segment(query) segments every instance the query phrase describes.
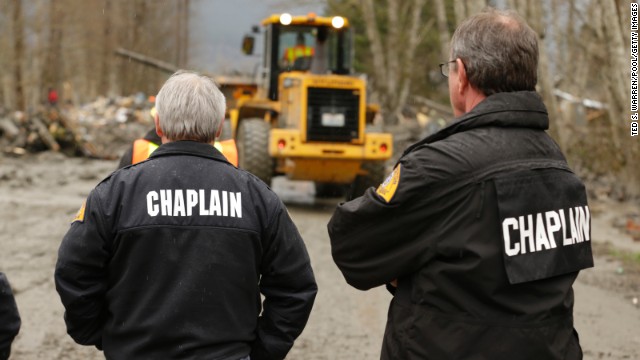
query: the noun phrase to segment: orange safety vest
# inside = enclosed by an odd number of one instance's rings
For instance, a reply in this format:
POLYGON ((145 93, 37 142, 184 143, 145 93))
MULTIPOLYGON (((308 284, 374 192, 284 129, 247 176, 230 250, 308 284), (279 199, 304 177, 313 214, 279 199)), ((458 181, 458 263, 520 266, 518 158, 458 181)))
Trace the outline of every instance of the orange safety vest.
POLYGON ((148 140, 144 139, 138 139, 134 141, 133 145, 132 160, 132 164, 135 164, 145 160, 160 146, 148 140))
MULTIPOLYGON (((160 146, 150 141, 145 139, 138 139, 133 142, 132 161, 133 165, 146 159, 160 146)), ((236 144, 234 139, 228 139, 230 140, 216 141, 214 145, 227 159, 232 164, 237 167, 238 165, 238 157, 236 144)))
POLYGON ((237 167, 238 165, 238 155, 237 150, 236 143, 234 139, 227 139, 229 140, 217 141, 215 142, 214 147, 220 151, 226 158, 230 163, 237 167))
POLYGON ((290 64, 291 63, 292 63, 297 59, 304 56, 312 56, 314 55, 314 51, 313 47, 299 45, 297 46, 288 48, 286 54, 286 58, 290 64))

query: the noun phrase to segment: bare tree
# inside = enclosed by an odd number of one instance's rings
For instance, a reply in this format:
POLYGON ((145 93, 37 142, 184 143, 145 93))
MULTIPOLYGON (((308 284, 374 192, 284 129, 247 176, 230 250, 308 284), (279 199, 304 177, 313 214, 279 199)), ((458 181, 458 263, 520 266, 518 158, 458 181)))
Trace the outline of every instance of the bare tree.
POLYGON ((24 21, 22 9, 22 0, 15 0, 13 3, 12 19, 13 29, 13 49, 14 53, 13 60, 15 99, 15 108, 24 111, 26 110, 26 105, 23 82, 22 66, 24 59, 24 21))
POLYGON ((0 1, 0 27, 4 36, 0 38, 0 67, 10 70, 0 80, 2 101, 13 109, 28 109, 41 102, 49 86, 61 91, 61 98, 78 102, 89 101, 96 96, 116 93, 129 94, 137 91, 156 92, 159 84, 167 77, 162 72, 116 58, 114 50, 119 47, 135 50, 163 60, 173 60, 177 53, 184 65, 187 60, 188 48, 189 0, 182 0, 180 48, 181 54, 177 52, 177 44, 165 40, 174 36, 174 18, 166 15, 175 12, 175 2, 148 0, 44 0, 36 2, 0 1))
MULTIPOLYGON (((42 83, 46 86, 42 87, 43 92, 49 87, 60 88, 60 77, 62 70, 61 58, 62 50, 62 45, 64 17, 63 5, 61 1, 50 0, 48 10, 48 36, 44 39, 45 49, 44 63, 42 65, 42 83)), ((42 93, 41 98, 44 98, 44 93, 42 93)))
POLYGON ((570 161, 595 174, 615 174, 622 179, 627 194, 640 194, 640 170, 631 165, 640 153, 640 145, 629 134, 629 111, 627 107, 628 98, 622 84, 628 84, 629 75, 627 48, 629 41, 629 5, 620 1, 588 2, 575 0, 565 1, 554 0, 546 3, 530 0, 508 0, 509 6, 517 10, 540 35, 540 61, 539 84, 552 121, 551 133, 565 150, 570 161), (568 91, 578 99, 581 97, 605 101, 606 111, 585 110, 583 105, 577 100, 559 102, 554 94, 558 90, 568 91), (549 53, 549 49, 555 49, 555 57, 549 53))
POLYGON ((467 1, 453 1, 456 21, 457 25, 458 24, 468 17, 479 12, 488 5, 486 0, 469 0, 467 1))
POLYGON ((108 94, 110 85, 110 73, 113 55, 112 56, 113 47, 112 14, 112 0, 104 0, 103 5, 103 14, 102 18, 103 20, 102 41, 100 69, 98 73, 99 78, 98 83, 98 93, 103 94, 108 94))
POLYGON ((401 111, 407 100, 412 80, 413 63, 416 49, 421 39, 421 32, 432 27, 432 23, 423 24, 421 16, 426 0, 417 0, 409 1, 387 0, 387 16, 384 20, 387 29, 387 33, 382 33, 373 0, 365 0, 360 3, 365 22, 366 31, 370 44, 370 50, 374 65, 374 85, 383 109, 386 113, 386 123, 390 125, 397 124, 402 115, 401 111))
MULTIPOLYGON (((619 138, 620 136, 621 120, 626 112, 623 110, 627 101, 626 93, 621 85, 629 82, 629 73, 628 58, 623 37, 624 32, 621 26, 622 20, 618 14, 615 2, 611 1, 605 1, 603 2, 598 2, 603 18, 608 20, 602 22, 603 38, 604 43, 609 44, 609 68, 607 72, 607 79, 606 83, 609 102, 610 121, 612 128, 612 134, 616 139, 616 147, 618 151, 622 150, 619 138)), ((623 119, 629 119, 625 115, 623 119)))
POLYGON ((177 10, 175 13, 176 20, 175 24, 176 48, 176 53, 175 64, 182 68, 186 66, 187 60, 189 18, 189 0, 179 0, 176 2, 177 10))
POLYGON ((600 9, 602 17, 607 20, 602 22, 602 42, 607 45, 607 62, 606 71, 601 75, 608 99, 608 112, 612 138, 614 142, 614 150, 617 154, 623 166, 621 173, 626 180, 628 190, 633 193, 640 194, 640 171, 637 165, 637 156, 640 152, 640 145, 630 135, 630 110, 628 106, 628 94, 621 84, 627 84, 626 88, 628 89, 630 76, 629 57, 627 53, 630 40, 629 31, 630 12, 628 3, 623 4, 624 7, 619 8, 614 1, 597 2, 600 9))
POLYGON ((445 4, 444 0, 433 0, 433 4, 436 11, 437 26, 441 48, 440 50, 441 54, 440 55, 442 59, 448 59, 449 53, 449 46, 451 34, 450 34, 447 20, 445 4))
POLYGON ((554 87, 553 76, 551 70, 551 60, 548 52, 546 32, 545 15, 542 2, 538 1, 522 0, 510 0, 511 6, 522 16, 527 19, 529 24, 538 35, 539 49, 539 70, 538 78, 539 90, 547 107, 552 123, 550 128, 552 134, 561 145, 568 141, 569 134, 566 130, 566 125, 559 113, 557 100, 554 94, 554 87))
POLYGON ((188 54, 189 46, 189 36, 190 20, 189 22, 190 16, 190 0, 184 0, 185 2, 183 14, 183 34, 181 50, 182 51, 181 64, 183 67, 187 65, 189 60, 188 54))

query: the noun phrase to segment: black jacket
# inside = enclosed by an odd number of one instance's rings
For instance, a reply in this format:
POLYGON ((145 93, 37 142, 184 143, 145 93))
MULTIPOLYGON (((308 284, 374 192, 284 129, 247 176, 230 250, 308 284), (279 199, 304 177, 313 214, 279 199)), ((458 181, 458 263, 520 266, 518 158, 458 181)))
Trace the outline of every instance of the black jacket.
POLYGON ((0 273, 0 360, 5 360, 9 358, 12 343, 20 328, 21 322, 14 296, 9 283, 6 277, 3 273, 0 273))
POLYGON ((398 279, 398 288, 390 307, 382 352, 382 359, 578 359, 582 356, 577 335, 573 328, 573 283, 580 269, 593 266, 590 243, 590 219, 584 186, 569 168, 559 148, 547 134, 548 116, 539 96, 531 91, 491 95, 448 127, 408 148, 389 177, 377 190, 369 189, 364 196, 338 206, 328 226, 334 259, 349 283, 360 289, 368 289, 398 279))
POLYGON ((65 317, 68 331, 77 343, 102 347, 108 359, 237 359, 250 354, 252 359, 279 359, 285 356, 306 324, 317 290, 305 245, 281 201, 263 182, 248 172, 235 168, 211 145, 186 141, 161 145, 148 160, 116 171, 93 190, 61 244, 55 274, 56 287, 66 310, 65 317), (260 293, 266 300, 261 304, 260 293))

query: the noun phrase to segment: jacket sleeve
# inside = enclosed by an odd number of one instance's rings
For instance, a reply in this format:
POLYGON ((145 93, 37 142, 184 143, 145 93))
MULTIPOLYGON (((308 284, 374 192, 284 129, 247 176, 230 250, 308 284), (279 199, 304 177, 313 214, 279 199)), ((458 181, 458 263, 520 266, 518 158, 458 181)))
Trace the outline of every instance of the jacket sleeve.
POLYGON ((5 360, 9 358, 12 343, 20 328, 21 322, 16 304, 12 290, 8 281, 4 274, 0 272, 0 360, 5 360))
POLYGON ((87 345, 93 345, 101 349, 103 324, 105 317, 104 299, 107 287, 107 278, 106 265, 108 260, 109 252, 106 245, 108 237, 104 228, 104 221, 99 210, 100 204, 94 190, 77 215, 63 239, 59 249, 55 272, 55 279, 56 289, 66 310, 64 317, 68 333, 78 344, 87 345))
POLYGON ((363 196, 338 206, 328 224, 328 228, 333 258, 348 283, 358 289, 365 290, 385 284, 395 279, 407 276, 416 271, 424 264, 431 253, 433 235, 428 233, 430 217, 424 207, 425 199, 429 197, 429 181, 425 175, 424 169, 409 159, 404 159, 396 167, 393 172, 377 190, 373 188, 368 189, 363 196), (391 184, 395 172, 399 172, 395 188, 391 184))
POLYGON ((312 308, 317 291, 317 287, 307 251, 302 238, 281 202, 280 208, 274 217, 266 232, 266 246, 263 253, 261 269, 260 291, 264 296, 263 311, 258 321, 257 338, 252 347, 251 360, 272 359, 283 359, 305 327, 312 308))

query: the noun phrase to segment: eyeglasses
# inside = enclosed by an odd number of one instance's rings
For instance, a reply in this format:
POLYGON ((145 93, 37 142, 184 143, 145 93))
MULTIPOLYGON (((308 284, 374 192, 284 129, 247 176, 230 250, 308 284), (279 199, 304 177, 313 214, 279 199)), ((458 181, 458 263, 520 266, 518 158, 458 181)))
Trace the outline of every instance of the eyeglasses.
POLYGON ((449 68, 448 64, 457 62, 456 61, 455 59, 444 63, 440 63, 439 65, 441 73, 444 77, 449 77, 449 68))

